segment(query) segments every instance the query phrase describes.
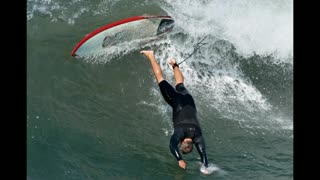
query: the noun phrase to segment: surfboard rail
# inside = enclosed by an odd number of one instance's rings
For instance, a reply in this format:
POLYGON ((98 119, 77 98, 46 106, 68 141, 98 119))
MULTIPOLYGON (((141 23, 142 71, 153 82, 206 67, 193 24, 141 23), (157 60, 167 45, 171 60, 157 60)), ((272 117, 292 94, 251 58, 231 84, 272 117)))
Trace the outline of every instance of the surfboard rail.
POLYGON ((127 18, 117 21, 111 23, 101 27, 95 30, 88 34, 80 41, 79 41, 73 49, 71 53, 72 56, 76 56, 76 52, 82 44, 83 44, 88 40, 94 36, 106 30, 117 26, 123 24, 135 21, 144 19, 159 18, 173 18, 170 16, 164 16, 158 15, 160 16, 153 15, 149 15, 151 16, 136 16, 127 18))

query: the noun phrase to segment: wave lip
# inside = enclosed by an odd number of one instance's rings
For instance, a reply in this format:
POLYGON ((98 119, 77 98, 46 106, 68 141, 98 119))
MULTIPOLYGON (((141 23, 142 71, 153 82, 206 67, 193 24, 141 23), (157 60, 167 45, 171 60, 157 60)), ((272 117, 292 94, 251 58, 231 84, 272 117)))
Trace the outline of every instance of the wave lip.
POLYGON ((170 15, 177 19, 176 25, 179 26, 188 33, 194 35, 208 34, 213 35, 221 39, 227 40, 234 44, 238 51, 244 55, 247 56, 257 53, 262 55, 267 54, 272 54, 279 58, 288 57, 292 57, 293 51, 293 2, 288 0, 279 1, 275 0, 267 1, 251 0, 235 1, 231 0, 219 1, 212 1, 170 0, 166 0, 166 4, 163 8, 168 11, 170 15))

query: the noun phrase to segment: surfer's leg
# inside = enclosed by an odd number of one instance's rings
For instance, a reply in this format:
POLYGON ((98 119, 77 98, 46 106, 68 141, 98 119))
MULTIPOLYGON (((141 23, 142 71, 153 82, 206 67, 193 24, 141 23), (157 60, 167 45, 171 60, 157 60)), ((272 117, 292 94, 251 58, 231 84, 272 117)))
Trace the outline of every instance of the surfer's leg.
POLYGON ((172 58, 168 60, 168 62, 173 68, 175 80, 175 85, 177 85, 184 82, 184 77, 181 72, 179 68, 179 66, 175 65, 176 63, 175 59, 172 58))
POLYGON ((155 59, 154 54, 155 53, 151 50, 147 51, 148 50, 144 50, 140 52, 140 53, 145 55, 149 60, 151 64, 154 74, 157 80, 158 85, 160 82, 164 80, 164 78, 162 74, 162 71, 160 66, 155 59))
POLYGON ((166 102, 173 108, 174 108, 173 105, 173 100, 176 96, 176 92, 174 88, 165 80, 164 80, 159 83, 160 91, 166 102))

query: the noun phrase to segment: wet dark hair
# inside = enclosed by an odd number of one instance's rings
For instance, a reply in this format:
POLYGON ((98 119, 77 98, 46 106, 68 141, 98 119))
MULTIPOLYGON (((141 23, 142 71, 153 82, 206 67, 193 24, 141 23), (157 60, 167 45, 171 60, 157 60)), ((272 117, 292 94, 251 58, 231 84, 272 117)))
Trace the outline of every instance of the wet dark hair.
POLYGON ((192 152, 193 148, 193 142, 192 141, 188 141, 186 142, 181 142, 180 149, 181 150, 183 154, 187 154, 191 152, 192 152))

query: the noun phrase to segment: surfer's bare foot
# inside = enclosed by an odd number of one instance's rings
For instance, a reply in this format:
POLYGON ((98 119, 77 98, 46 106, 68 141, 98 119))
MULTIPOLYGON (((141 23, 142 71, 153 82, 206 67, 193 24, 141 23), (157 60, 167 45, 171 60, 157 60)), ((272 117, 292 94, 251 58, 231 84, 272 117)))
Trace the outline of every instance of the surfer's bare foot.
POLYGON ((154 51, 152 50, 144 50, 139 52, 144 55, 150 59, 150 57, 154 57, 154 51))
POLYGON ((170 58, 166 61, 173 67, 176 63, 175 59, 171 58, 170 58))

